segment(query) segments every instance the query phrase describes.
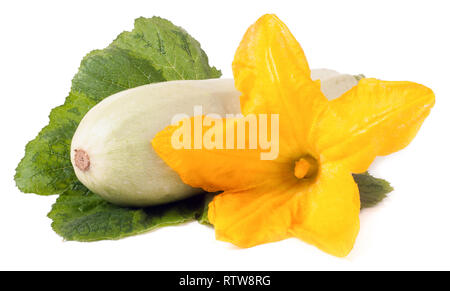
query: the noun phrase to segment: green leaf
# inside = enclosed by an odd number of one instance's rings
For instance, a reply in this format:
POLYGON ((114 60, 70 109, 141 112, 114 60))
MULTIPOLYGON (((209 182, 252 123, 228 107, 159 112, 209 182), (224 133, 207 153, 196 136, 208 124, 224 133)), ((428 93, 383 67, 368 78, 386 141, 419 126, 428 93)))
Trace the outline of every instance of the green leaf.
POLYGON ((366 78, 364 74, 360 74, 352 76, 359 82, 361 79, 366 78))
POLYGON ((208 65, 208 59, 206 55, 200 47, 200 44, 183 29, 175 26, 170 21, 157 17, 150 18, 152 19, 140 18, 136 20, 133 32, 124 32, 115 40, 114 45, 129 52, 134 56, 140 59, 144 59, 152 63, 157 69, 161 71, 163 77, 167 80, 178 80, 182 79, 191 80, 214 78, 220 77, 220 71, 208 65))
POLYGON ((107 202, 97 195, 91 192, 80 183, 77 183, 69 190, 60 195, 48 216, 53 220, 52 226, 53 230, 67 240, 88 242, 93 241, 112 239, 118 239, 138 234, 152 230, 159 227, 178 224, 194 220, 199 217, 203 210, 204 200, 203 195, 198 195, 178 202, 145 208, 130 208, 120 207, 107 202))
POLYGON ((92 51, 82 60, 79 70, 72 81, 71 91, 64 104, 51 111, 49 124, 26 146, 25 155, 16 169, 15 182, 22 192, 46 195, 62 193, 48 215, 53 221, 52 228, 67 240, 88 241, 107 239, 117 239, 147 231, 162 226, 180 223, 198 218, 204 206, 204 199, 203 195, 167 205, 136 209, 116 206, 105 201, 79 183, 74 173, 70 160, 70 146, 72 137, 83 116, 94 106, 106 97, 123 90, 151 83, 183 79, 204 79, 221 77, 220 71, 209 66, 207 57, 197 41, 181 28, 164 19, 154 17, 150 19, 142 18, 137 19, 133 31, 123 33, 105 49, 92 51))
POLYGON ((385 198, 386 198, 388 193, 394 190, 393 189, 390 184, 390 183, 385 180, 373 177, 368 172, 361 174, 353 174, 354 179, 358 186, 360 194, 361 204, 361 208, 367 208, 375 206, 385 198))
POLYGON ((201 212, 198 218, 199 223, 206 225, 210 225, 211 227, 211 224, 208 219, 208 208, 209 204, 218 193, 206 193, 204 196, 203 207, 201 208, 201 212))
POLYGON ((133 31, 123 33, 105 49, 91 52, 82 61, 78 72, 72 82, 71 90, 63 105, 51 110, 49 124, 26 146, 25 155, 16 169, 15 181, 21 192, 48 195, 61 193, 70 188, 77 180, 72 167, 69 156, 71 139, 80 121, 90 108, 108 96, 123 90, 155 82, 184 79, 204 79, 221 77, 220 71, 209 66, 207 57, 200 44, 182 29, 165 20, 158 17, 154 17, 149 19, 143 18, 136 19, 133 31))

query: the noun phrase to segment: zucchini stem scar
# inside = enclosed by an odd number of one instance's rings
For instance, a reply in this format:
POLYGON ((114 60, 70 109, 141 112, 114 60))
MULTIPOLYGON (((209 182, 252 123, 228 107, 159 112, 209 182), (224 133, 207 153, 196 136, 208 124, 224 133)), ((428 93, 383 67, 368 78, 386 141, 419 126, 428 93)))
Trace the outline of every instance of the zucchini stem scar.
POLYGON ((89 156, 86 151, 85 151, 81 149, 76 149, 75 152, 75 156, 74 158, 76 167, 82 171, 86 171, 89 170, 90 166, 90 160, 89 156))

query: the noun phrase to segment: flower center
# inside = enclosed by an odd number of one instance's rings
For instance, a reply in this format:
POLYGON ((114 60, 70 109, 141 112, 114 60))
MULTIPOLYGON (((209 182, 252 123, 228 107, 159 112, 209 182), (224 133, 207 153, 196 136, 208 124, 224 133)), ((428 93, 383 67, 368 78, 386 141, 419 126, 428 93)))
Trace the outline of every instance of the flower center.
POLYGON ((318 164, 316 160, 313 157, 309 156, 305 156, 296 161, 295 164, 295 168, 294 172, 295 176, 299 179, 310 178, 314 176, 317 172, 318 168, 318 164))

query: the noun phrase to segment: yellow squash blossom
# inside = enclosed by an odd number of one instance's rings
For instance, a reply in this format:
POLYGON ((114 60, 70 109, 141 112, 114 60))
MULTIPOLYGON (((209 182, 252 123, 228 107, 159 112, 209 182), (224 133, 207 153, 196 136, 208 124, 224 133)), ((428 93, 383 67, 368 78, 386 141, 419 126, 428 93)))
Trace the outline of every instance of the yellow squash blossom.
MULTIPOLYGON (((351 174, 365 172, 376 156, 390 154, 403 148, 413 139, 434 103, 434 94, 429 88, 412 82, 392 82, 373 79, 361 79, 357 85, 337 99, 329 101, 320 90, 320 84, 311 80, 309 67, 302 48, 285 25, 274 15, 265 15, 248 29, 236 52, 233 67, 236 88, 242 93, 240 101, 243 114, 279 114, 279 156, 274 160, 260 160, 261 149, 174 149, 171 144, 171 135, 182 125, 170 126, 155 136, 152 142, 154 149, 167 164, 178 173, 185 183, 211 192, 222 191, 210 204, 208 216, 215 229, 217 239, 230 242, 241 247, 249 247, 290 237, 297 237, 335 256, 346 256, 352 249, 359 230, 360 199, 358 189, 351 174)), ((226 127, 235 125, 231 121, 226 127)))

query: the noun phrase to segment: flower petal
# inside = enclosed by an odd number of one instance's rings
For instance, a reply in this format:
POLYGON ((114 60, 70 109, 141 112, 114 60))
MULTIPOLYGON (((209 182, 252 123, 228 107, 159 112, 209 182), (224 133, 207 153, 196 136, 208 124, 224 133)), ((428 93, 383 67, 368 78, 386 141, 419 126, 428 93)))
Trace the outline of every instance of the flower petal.
POLYGON ((352 249, 359 231, 359 219, 360 207, 359 190, 352 176, 345 167, 334 163, 326 163, 321 165, 321 168, 318 174, 317 181, 310 186, 307 191, 302 193, 303 197, 301 205, 294 216, 296 218, 290 230, 291 234, 303 240, 316 246, 326 252, 339 257, 345 257, 352 249))
POLYGON ((346 164, 353 173, 362 173, 367 169, 377 155, 387 155, 406 147, 415 136, 424 120, 428 115, 435 101, 434 93, 425 86, 411 82, 392 82, 373 79, 362 79, 357 85, 340 97, 330 102, 329 110, 323 115, 314 133, 316 141, 316 150, 321 153, 323 159, 330 161, 340 161, 346 164))
POLYGON ((174 170, 179 174, 183 182, 193 187, 200 188, 210 192, 246 189, 252 188, 259 184, 268 183, 274 179, 278 180, 279 178, 287 175, 294 176, 292 169, 289 164, 283 163, 277 160, 261 160, 261 153, 266 152, 257 146, 255 149, 249 149, 249 136, 248 131, 245 137, 246 149, 237 149, 237 130, 234 131, 234 149, 226 149, 226 138, 227 128, 231 127, 234 129, 239 119, 221 119, 215 119, 207 117, 198 116, 203 127, 200 137, 202 142, 200 150, 195 148, 194 139, 195 116, 185 120, 190 126, 192 130, 191 135, 190 149, 181 148, 176 150, 172 143, 172 139, 176 131, 184 125, 181 121, 178 125, 169 126, 165 129, 157 134, 152 141, 153 148, 160 157, 174 170), (222 149, 213 148, 209 149, 205 147, 204 139, 209 129, 216 125, 215 121, 223 122, 223 127, 219 127, 220 133, 223 138, 223 145, 222 149), (206 126, 205 122, 208 118, 210 125, 206 126))
POLYGON ((321 168, 315 182, 309 182, 290 179, 280 180, 278 184, 265 185, 252 189, 241 191, 225 192, 216 196, 209 206, 208 220, 214 225, 217 239, 230 242, 241 247, 249 247, 264 243, 272 242, 295 236, 317 246, 327 252, 337 256, 345 256, 351 251, 359 230, 359 218, 360 204, 357 186, 348 170, 333 164, 325 164, 321 168))
POLYGON ((292 215, 299 203, 294 202, 297 189, 294 180, 284 181, 280 179, 279 183, 274 183, 246 190, 225 192, 216 196, 209 205, 208 218, 210 222, 214 225, 217 240, 230 242, 240 247, 251 247, 260 244, 282 240, 291 236, 288 231, 292 223, 292 215))
POLYGON ((325 109, 328 103, 326 98, 320 90, 320 84, 312 81, 310 75, 311 73, 303 51, 301 47, 284 23, 274 15, 264 15, 253 25, 247 31, 236 52, 233 67, 236 88, 242 93, 241 100, 241 108, 244 115, 251 113, 271 113, 280 115, 280 144, 283 139, 287 149, 304 149, 310 131, 319 113, 325 109))

